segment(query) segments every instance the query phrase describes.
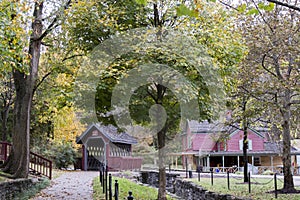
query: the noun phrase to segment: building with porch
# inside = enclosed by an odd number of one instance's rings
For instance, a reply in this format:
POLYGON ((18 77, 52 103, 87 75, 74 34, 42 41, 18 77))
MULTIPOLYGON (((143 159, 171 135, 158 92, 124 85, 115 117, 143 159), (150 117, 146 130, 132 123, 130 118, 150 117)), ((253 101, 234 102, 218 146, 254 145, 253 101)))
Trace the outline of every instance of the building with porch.
POLYGON ((127 170, 140 169, 142 162, 142 158, 136 157, 132 157, 132 145, 137 144, 137 140, 135 138, 124 132, 120 133, 118 132, 117 128, 111 125, 107 126, 96 124, 91 124, 76 140, 76 144, 82 144, 82 159, 81 170, 98 170, 101 165, 106 165, 110 171, 127 170))
MULTIPOLYGON (((212 167, 218 172, 224 172, 228 170, 233 171, 243 171, 243 139, 244 135, 243 131, 237 128, 229 127, 217 122, 211 123, 207 121, 202 122, 192 121, 188 121, 187 124, 186 129, 182 136, 182 144, 183 150, 181 154, 182 158, 183 164, 189 166, 193 169, 196 169, 196 166, 202 166, 204 171, 209 171, 212 167)), ((248 148, 247 152, 248 156, 248 164, 249 168, 252 173, 262 173, 267 170, 270 170, 274 172, 282 172, 282 162, 280 154, 282 146, 280 142, 273 142, 270 137, 268 129, 264 127, 255 128, 249 127, 248 130, 248 148)), ((293 147, 291 148, 292 162, 293 163, 297 163, 297 155, 300 155, 300 151, 293 147)), ((294 164, 295 173, 298 173, 298 166, 294 164)))

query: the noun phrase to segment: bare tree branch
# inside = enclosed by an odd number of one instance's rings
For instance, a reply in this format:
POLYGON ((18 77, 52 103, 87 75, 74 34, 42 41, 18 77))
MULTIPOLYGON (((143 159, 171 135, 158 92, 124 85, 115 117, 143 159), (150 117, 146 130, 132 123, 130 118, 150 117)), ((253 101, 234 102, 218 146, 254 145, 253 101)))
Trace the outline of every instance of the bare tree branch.
POLYGON ((220 0, 219 1, 220 3, 225 6, 235 10, 236 11, 238 11, 238 9, 227 3, 220 0))
POLYGON ((33 95, 37 89, 45 80, 49 75, 50 77, 50 75, 52 72, 53 71, 49 72, 44 76, 43 77, 41 80, 42 81, 39 81, 36 85, 33 90, 33 95))
POLYGON ((299 104, 300 104, 300 100, 292 100, 290 104, 290 105, 299 104))
POLYGON ((277 75, 271 71, 266 67, 264 63, 265 63, 265 59, 267 55, 268 54, 264 54, 262 60, 262 66, 264 69, 265 70, 269 73, 275 77, 277 77, 277 75))
POLYGON ((77 54, 67 57, 63 58, 62 62, 67 61, 65 60, 71 59, 77 57, 84 56, 84 54, 77 54))
MULTIPOLYGON (((41 40, 45 37, 54 29, 60 25, 58 24, 57 23, 58 19, 60 18, 60 14, 57 14, 53 20, 43 33, 42 33, 40 37, 35 40, 41 40)), ((64 9, 64 10, 68 9, 71 3, 71 0, 67 0, 69 1, 65 4, 64 9)))
POLYGON ((271 31, 272 32, 274 32, 273 28, 271 26, 265 19, 263 15, 257 5, 254 0, 252 0, 253 3, 255 7, 259 13, 259 14, 264 22, 269 28, 271 31))
POLYGON ((279 5, 292 9, 300 12, 300 7, 299 7, 292 5, 282 2, 275 0, 266 0, 269 2, 274 3, 278 5, 279 5))

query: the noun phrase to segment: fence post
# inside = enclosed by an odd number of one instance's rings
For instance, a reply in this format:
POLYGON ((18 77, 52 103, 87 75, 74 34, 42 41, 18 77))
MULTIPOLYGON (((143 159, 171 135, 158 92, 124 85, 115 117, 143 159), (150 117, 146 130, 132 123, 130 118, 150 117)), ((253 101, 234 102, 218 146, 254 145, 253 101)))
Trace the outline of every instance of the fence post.
POLYGON ((227 180, 228 190, 230 190, 230 184, 229 175, 229 171, 227 171, 227 180))
POLYGON ((105 192, 105 167, 103 164, 102 169, 102 174, 103 172, 102 176, 102 178, 103 186, 102 184, 103 192, 104 194, 105 192))
POLYGON ((185 158, 185 162, 186 174, 186 178, 188 178, 188 168, 187 164, 188 166, 187 161, 187 157, 185 158))
POLYGON ((275 192, 275 197, 277 200, 278 195, 277 190, 277 175, 275 172, 274 176, 274 180, 275 192))
POLYGON ((251 193, 251 185, 250 172, 248 172, 248 185, 249 193, 251 193))
POLYGON ((106 164, 105 169, 105 199, 108 200, 108 186, 107 188, 108 180, 107 182, 108 178, 108 167, 106 164))
POLYGON ((114 193, 115 200, 118 200, 118 196, 119 190, 118 180, 115 180, 115 195, 114 193))
POLYGON ((109 176, 109 200, 112 200, 112 177, 110 173, 109 176))
POLYGON ((213 185, 213 168, 210 169, 211 173, 211 185, 213 185))
POLYGON ((132 192, 130 191, 128 192, 129 196, 128 195, 127 200, 133 200, 135 198, 132 196, 132 192))
POLYGON ((103 179, 102 175, 103 177, 102 172, 102 167, 100 164, 99 170, 99 174, 100 182, 101 186, 103 186, 103 181, 102 183, 103 179))

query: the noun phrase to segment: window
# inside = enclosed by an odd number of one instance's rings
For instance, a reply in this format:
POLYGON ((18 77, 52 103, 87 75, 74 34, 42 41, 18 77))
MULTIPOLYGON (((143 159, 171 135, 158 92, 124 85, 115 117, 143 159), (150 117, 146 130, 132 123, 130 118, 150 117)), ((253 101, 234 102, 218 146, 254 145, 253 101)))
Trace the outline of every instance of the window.
POLYGON ((260 166, 261 165, 261 161, 260 157, 254 157, 254 165, 256 166, 260 166))
MULTIPOLYGON (((252 140, 248 140, 248 150, 252 150, 252 140)), ((239 140, 239 149, 242 150, 243 150, 243 140, 239 140)))
POLYGON ((190 136, 188 139, 188 143, 187 148, 192 148, 192 140, 190 136))

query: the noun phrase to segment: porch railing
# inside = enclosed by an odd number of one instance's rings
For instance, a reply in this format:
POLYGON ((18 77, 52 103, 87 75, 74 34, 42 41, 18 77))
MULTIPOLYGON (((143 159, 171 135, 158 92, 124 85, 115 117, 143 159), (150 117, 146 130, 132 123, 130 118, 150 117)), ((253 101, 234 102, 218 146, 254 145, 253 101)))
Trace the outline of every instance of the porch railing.
MULTIPOLYGON (((47 159, 42 156, 32 152, 30 152, 30 157, 29 168, 33 174, 43 175, 49 178, 50 180, 52 177, 52 161, 51 161, 47 159)), ((4 161, 7 160, 8 157, 11 150, 12 146, 10 143, 6 142, 0 142, 0 161, 4 161)))
MULTIPOLYGON (((248 168, 248 171, 253 174, 264 174, 265 172, 269 172, 272 174, 276 173, 279 174, 283 174, 283 167, 281 166, 252 166, 248 168)), ((243 167, 203 167, 203 172, 210 172, 211 168, 212 169, 214 173, 227 173, 228 171, 231 173, 243 172, 243 167)), ((299 175, 300 173, 300 168, 298 167, 292 167, 292 171, 294 175, 299 175)))

